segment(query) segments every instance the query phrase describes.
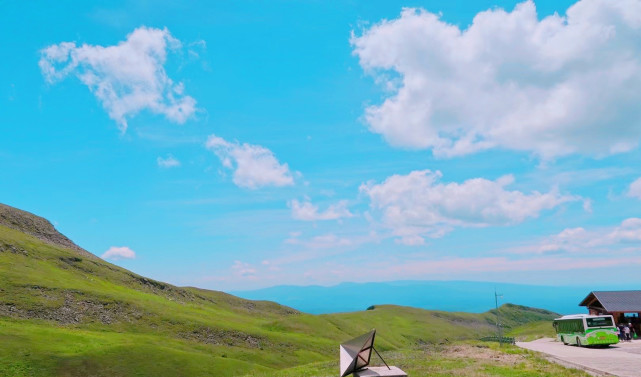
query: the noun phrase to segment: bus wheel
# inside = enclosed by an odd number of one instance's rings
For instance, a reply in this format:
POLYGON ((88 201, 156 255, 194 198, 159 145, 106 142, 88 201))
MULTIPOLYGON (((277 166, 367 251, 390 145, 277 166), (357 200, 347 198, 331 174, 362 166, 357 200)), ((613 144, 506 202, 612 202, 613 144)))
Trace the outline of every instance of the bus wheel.
POLYGON ((579 347, 582 347, 581 341, 579 337, 576 338, 577 342, 577 346, 579 347))

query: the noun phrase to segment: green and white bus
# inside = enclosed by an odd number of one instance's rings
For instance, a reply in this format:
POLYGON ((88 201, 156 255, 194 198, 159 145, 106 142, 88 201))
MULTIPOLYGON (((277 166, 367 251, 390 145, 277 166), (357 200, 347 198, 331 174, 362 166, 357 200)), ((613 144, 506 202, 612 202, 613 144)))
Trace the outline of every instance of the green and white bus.
POLYGON ((557 339, 566 345, 589 346, 607 346, 618 343, 619 339, 617 334, 617 330, 612 315, 591 315, 579 314, 577 315, 567 315, 554 320, 553 325, 557 334, 557 339))

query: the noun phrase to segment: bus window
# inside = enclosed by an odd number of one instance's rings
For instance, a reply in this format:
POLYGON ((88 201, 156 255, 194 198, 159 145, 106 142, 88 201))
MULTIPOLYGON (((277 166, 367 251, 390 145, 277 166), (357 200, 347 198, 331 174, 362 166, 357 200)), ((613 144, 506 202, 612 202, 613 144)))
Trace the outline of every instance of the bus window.
POLYGON ((603 327, 614 327, 611 317, 595 317, 593 318, 586 318, 586 323, 588 328, 603 327))

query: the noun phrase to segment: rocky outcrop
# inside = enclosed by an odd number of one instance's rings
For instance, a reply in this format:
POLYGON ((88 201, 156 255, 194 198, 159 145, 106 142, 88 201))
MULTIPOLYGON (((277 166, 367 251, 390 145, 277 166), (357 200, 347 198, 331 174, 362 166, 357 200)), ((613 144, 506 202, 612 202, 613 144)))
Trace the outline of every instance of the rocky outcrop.
POLYGON ((56 230, 54 226, 47 220, 43 218, 30 213, 4 204, 0 204, 0 225, 17 230, 37 238, 50 244, 73 250, 84 256, 96 258, 95 256, 74 243, 68 238, 56 230))
POLYGON ((207 344, 232 346, 254 348, 270 347, 270 343, 265 339, 261 337, 234 330, 217 329, 206 327, 196 329, 191 332, 187 332, 179 333, 178 336, 182 338, 207 344))
POLYGON ((44 299, 38 304, 31 304, 27 306, 10 302, 0 303, 0 317, 10 317, 24 319, 38 319, 52 321, 61 324, 74 324, 90 322, 98 322, 104 324, 111 324, 117 322, 137 322, 143 318, 143 310, 127 303, 106 300, 102 301, 95 297, 87 296, 82 293, 69 290, 59 290, 36 286, 25 288, 28 295, 44 299), (42 304, 50 301, 49 305, 42 304), (52 303, 61 302, 57 305, 52 303))

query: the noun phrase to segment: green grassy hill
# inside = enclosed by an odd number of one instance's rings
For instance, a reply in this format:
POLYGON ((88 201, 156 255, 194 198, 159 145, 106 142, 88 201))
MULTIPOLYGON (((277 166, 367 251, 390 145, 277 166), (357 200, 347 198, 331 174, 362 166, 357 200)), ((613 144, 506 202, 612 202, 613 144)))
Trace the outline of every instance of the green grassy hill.
MULTIPOLYGON (((483 336, 494 332, 495 314, 491 312, 479 314, 439 312, 387 305, 360 312, 325 315, 308 315, 275 303, 245 300, 220 292, 191 288, 182 288, 143 277, 106 262, 82 249, 56 231, 45 219, 5 206, 0 206, 0 376, 147 376, 151 375, 199 376, 270 375, 284 369, 337 361, 338 343, 374 328, 378 329, 377 348, 384 352, 483 336)), ((551 320, 555 313, 507 304, 500 309, 507 329, 534 321, 551 320)))

